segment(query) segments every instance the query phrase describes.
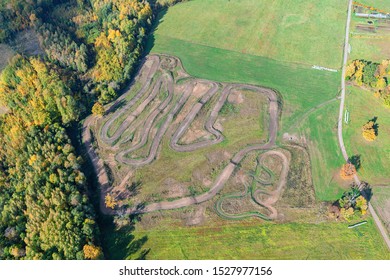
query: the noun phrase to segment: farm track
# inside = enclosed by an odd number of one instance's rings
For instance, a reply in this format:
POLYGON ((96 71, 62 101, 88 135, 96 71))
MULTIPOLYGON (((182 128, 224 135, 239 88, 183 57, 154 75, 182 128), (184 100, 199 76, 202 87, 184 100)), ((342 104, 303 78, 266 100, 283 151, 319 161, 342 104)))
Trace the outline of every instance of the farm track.
MULTIPOLYGON (((267 143, 250 145, 237 152, 216 179, 208 192, 192 197, 185 197, 172 201, 164 201, 126 209, 126 213, 144 213, 161 210, 176 209, 207 201, 214 197, 224 186, 231 176, 242 159, 249 153, 256 150, 267 150, 274 148, 278 129, 279 106, 277 94, 273 90, 256 86, 243 84, 219 84, 214 82, 198 79, 188 79, 184 85, 177 103, 173 106, 175 82, 170 72, 165 70, 157 80, 153 82, 153 78, 161 66, 165 56, 160 59, 157 55, 151 55, 147 60, 151 66, 147 69, 141 69, 140 75, 146 73, 145 81, 142 87, 128 103, 118 109, 118 105, 125 100, 126 94, 122 96, 116 101, 106 106, 107 118, 100 131, 100 140, 115 149, 129 139, 121 139, 122 134, 129 129, 140 114, 145 111, 149 113, 145 121, 141 126, 140 139, 137 143, 131 143, 131 147, 116 154, 115 159, 119 162, 130 165, 137 168, 149 164, 156 159, 162 140, 172 123, 192 94, 194 85, 198 82, 206 84, 210 87, 192 107, 183 120, 178 126, 172 136, 169 143, 173 150, 181 152, 189 152, 219 143, 224 139, 223 133, 214 127, 220 111, 229 96, 233 91, 242 89, 254 91, 268 98, 269 102, 269 135, 267 143), (198 114, 201 109, 218 91, 222 85, 221 95, 211 111, 204 125, 204 129, 213 135, 213 139, 182 145, 178 143, 198 114), (156 99, 157 93, 162 87, 166 87, 169 95, 154 110, 146 111, 149 105, 156 99), (151 142, 147 157, 133 158, 126 157, 133 152, 146 146, 149 138, 151 142), (124 114, 128 115, 110 137, 108 131, 115 121, 124 114), (164 121, 159 127, 155 128, 156 120, 164 121), (137 108, 132 107, 141 101, 137 108)), ((109 184, 108 177, 105 171, 104 164, 92 147, 92 136, 90 127, 96 118, 90 115, 84 123, 82 138, 97 175, 100 187, 101 196, 100 207, 103 214, 115 214, 114 210, 105 208, 104 197, 112 188, 109 184)), ((171 58, 171 63, 173 59, 179 64, 178 60, 171 58)))
MULTIPOLYGON (((338 135, 339 145, 344 158, 346 162, 349 162, 349 158, 344 144, 342 129, 343 131, 343 118, 344 108, 346 89, 346 84, 345 80, 346 70, 348 59, 349 39, 351 18, 352 16, 352 8, 353 0, 349 0, 348 7, 348 13, 346 27, 344 47, 343 60, 342 74, 341 79, 341 99, 339 111, 338 126, 338 135)), ((384 241, 390 251, 390 241, 389 234, 382 222, 378 216, 375 210, 369 202, 368 204, 368 208, 384 241)), ((361 186, 361 182, 356 173, 353 179, 358 186, 361 186)))

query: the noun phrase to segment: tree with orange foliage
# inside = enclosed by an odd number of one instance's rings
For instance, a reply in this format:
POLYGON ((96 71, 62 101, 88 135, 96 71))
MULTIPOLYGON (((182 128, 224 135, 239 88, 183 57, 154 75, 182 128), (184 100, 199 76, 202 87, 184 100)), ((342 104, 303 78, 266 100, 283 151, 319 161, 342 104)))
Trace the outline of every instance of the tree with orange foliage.
POLYGON ((356 174, 356 167, 351 163, 347 163, 343 165, 340 172, 340 176, 345 180, 350 179, 356 174))
POLYGON ((84 257, 87 259, 96 260, 101 258, 102 256, 102 250, 100 247, 92 245, 87 244, 83 246, 84 257))

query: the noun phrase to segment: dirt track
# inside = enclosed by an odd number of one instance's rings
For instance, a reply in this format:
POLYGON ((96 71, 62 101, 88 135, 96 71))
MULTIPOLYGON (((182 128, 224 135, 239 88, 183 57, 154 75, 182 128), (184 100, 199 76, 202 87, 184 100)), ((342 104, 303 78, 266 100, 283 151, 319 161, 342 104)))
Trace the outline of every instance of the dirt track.
MULTIPOLYGON (((267 97, 269 101, 269 139, 267 143, 247 146, 237 152, 216 179, 208 192, 192 197, 186 197, 172 201, 166 201, 149 204, 141 208, 126 209, 126 213, 143 213, 161 210, 175 209, 204 202, 214 197, 224 186, 240 162, 249 152, 257 150, 267 150, 274 147, 278 128, 279 108, 277 94, 270 89, 244 84, 223 84, 220 97, 206 120, 205 129, 213 135, 213 139, 193 143, 186 145, 178 145, 179 141, 201 109, 219 89, 220 85, 210 81, 189 79, 177 101, 173 103, 174 81, 169 73, 164 73, 153 83, 153 78, 162 63, 160 57, 152 55, 146 61, 151 61, 148 69, 141 69, 141 73, 146 75, 145 81, 142 87, 128 103, 121 108, 117 109, 118 105, 125 100, 125 95, 106 107, 106 112, 112 112, 102 127, 99 135, 102 141, 110 146, 117 145, 128 139, 121 139, 122 134, 132 126, 139 115, 145 112, 149 113, 145 121, 141 126, 140 139, 132 144, 131 148, 119 152, 116 156, 117 161, 137 167, 151 163, 157 156, 162 139, 170 126, 188 99, 196 82, 208 83, 210 87, 200 100, 193 105, 191 109, 175 131, 170 141, 170 147, 176 151, 185 152, 195 150, 221 142, 224 138, 223 134, 214 126, 219 113, 232 90, 242 89, 251 90, 267 97), (148 138, 152 140, 147 157, 133 158, 126 157, 134 151, 145 146, 148 138), (161 91, 162 86, 168 90, 168 96, 157 106, 152 107, 151 104, 156 101, 157 92, 161 91), (111 137, 107 134, 110 128, 122 115, 128 115, 115 131, 111 137), (158 129, 151 129, 158 119, 163 121, 158 129)), ((84 123, 83 132, 83 139, 97 175, 100 186, 101 196, 100 207, 102 212, 106 214, 114 214, 115 210, 107 209, 104 204, 104 197, 111 189, 105 169, 104 164, 92 147, 92 137, 90 127, 95 117, 89 116, 84 123)), ((175 59, 170 57, 171 62, 175 59)))
POLYGON ((270 213, 268 216, 264 214, 257 212, 252 212, 236 214, 227 214, 223 209, 222 204, 225 199, 232 198, 243 198, 247 195, 253 191, 249 191, 247 185, 243 182, 245 189, 242 194, 238 194, 228 195, 222 198, 217 202, 216 207, 217 212, 222 216, 229 219, 241 219, 249 217, 259 217, 263 219, 275 219, 278 217, 278 213, 277 209, 273 206, 280 198, 282 194, 283 189, 287 182, 287 177, 289 169, 289 161, 285 155, 281 152, 276 150, 271 150, 264 153, 259 156, 258 164, 262 165, 265 158, 270 155, 275 155, 281 158, 283 162, 279 181, 275 190, 271 192, 266 192, 262 189, 255 190, 252 194, 252 198, 255 203, 267 209, 270 213), (258 197, 260 195, 264 195, 267 197, 265 200, 258 197))

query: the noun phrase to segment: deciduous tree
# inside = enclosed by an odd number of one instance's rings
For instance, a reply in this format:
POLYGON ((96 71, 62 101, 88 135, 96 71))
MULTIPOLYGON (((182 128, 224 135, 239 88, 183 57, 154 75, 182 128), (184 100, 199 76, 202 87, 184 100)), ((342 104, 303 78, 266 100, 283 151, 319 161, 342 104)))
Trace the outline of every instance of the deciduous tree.
POLYGON ((377 135, 377 133, 374 126, 375 125, 374 121, 369 121, 369 122, 364 125, 363 124, 362 130, 362 134, 364 138, 368 141, 374 141, 376 139, 377 135))
POLYGON ((340 176, 344 179, 351 179, 356 173, 356 169, 354 165, 350 163, 347 163, 343 165, 340 171, 340 176))
POLYGON ((101 103, 97 102, 96 102, 92 108, 92 113, 97 116, 103 116, 105 112, 104 106, 101 103))
POLYGON ((111 194, 107 194, 105 197, 105 204, 107 208, 115 209, 116 205, 117 205, 117 201, 116 200, 111 194))
POLYGON ((83 248, 84 256, 86 259, 97 260, 101 258, 102 256, 102 249, 99 247, 94 245, 86 244, 83 248))

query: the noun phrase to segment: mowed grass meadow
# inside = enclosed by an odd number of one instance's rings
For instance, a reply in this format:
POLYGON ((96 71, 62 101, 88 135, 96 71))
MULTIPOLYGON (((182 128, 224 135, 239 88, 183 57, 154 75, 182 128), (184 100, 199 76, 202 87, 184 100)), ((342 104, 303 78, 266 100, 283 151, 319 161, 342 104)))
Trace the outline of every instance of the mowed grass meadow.
POLYGON ((312 168, 312 174, 316 195, 318 199, 326 201, 332 201, 338 199, 345 190, 345 186, 342 186, 338 176, 340 168, 344 162, 338 143, 337 136, 337 124, 339 108, 339 101, 330 103, 325 106, 318 109, 311 114, 300 124, 299 128, 304 135, 307 135, 307 141, 312 168))
POLYGON ((390 50, 389 46, 390 40, 390 31, 386 38, 371 36, 361 38, 352 36, 350 42, 352 49, 350 56, 350 60, 363 59, 371 61, 380 62, 384 59, 390 58, 390 50))
POLYGON ((358 2, 363 4, 369 6, 379 9, 389 12, 390 12, 390 2, 387 0, 360 0, 356 2, 358 2))
POLYGON ((142 248, 150 250, 145 259, 390 259, 390 254, 375 227, 373 220, 369 217, 368 224, 357 229, 348 229, 348 223, 332 222, 315 224, 293 223, 278 224, 270 223, 260 223, 255 220, 239 221, 230 224, 209 226, 191 227, 176 226, 174 229, 162 226, 144 231, 138 228, 134 234, 137 241, 143 237, 147 240, 142 248))
POLYGON ((163 36, 212 47, 271 58, 277 60, 336 68, 341 68, 342 55, 340 42, 342 41, 345 23, 345 13, 347 6, 347 0, 334 0, 318 1, 298 0, 290 1, 276 0, 272 1, 264 0, 237 0, 233 1, 221 0, 196 0, 171 7, 168 12, 169 16, 163 18, 156 33, 159 37, 163 36))
MULTIPOLYGON (((159 22, 149 40, 149 48, 152 53, 164 53, 179 57, 188 73, 196 77, 223 82, 249 83, 272 88, 279 92, 283 99, 279 136, 286 132, 293 133, 299 131, 292 128, 310 109, 339 96, 340 72, 336 73, 311 69, 313 64, 340 69, 346 17, 347 1, 331 0, 314 3, 308 0, 284 1, 243 0, 239 1, 205 0, 194 0, 173 6, 160 14, 159 22)), ((310 153, 315 155, 312 168, 317 195, 320 199, 334 199, 340 193, 340 189, 335 183, 331 183, 335 166, 343 162, 341 154, 336 152, 337 148, 336 135, 333 131, 334 124, 328 119, 329 115, 320 122, 312 121, 305 124, 312 125, 305 136, 318 146, 309 146, 310 153), (330 146, 332 154, 327 153, 330 146), (324 175, 324 170, 328 170, 324 175)), ((337 118, 337 108, 331 111, 337 118)))
POLYGON ((348 155, 361 155, 361 167, 358 172, 361 179, 375 185, 386 184, 390 184, 390 109, 385 107, 382 100, 374 97, 372 92, 355 87, 349 87, 348 90, 349 93, 346 98, 346 107, 350 112, 350 123, 344 126, 343 133, 348 155), (378 135, 377 139, 371 142, 365 140, 362 135, 362 126, 375 117, 377 118, 378 130, 378 135))
POLYGON ((376 210, 390 234, 390 187, 389 185, 387 186, 380 186, 374 187, 374 191, 373 189, 374 194, 373 198, 371 202, 373 206, 376 210))

